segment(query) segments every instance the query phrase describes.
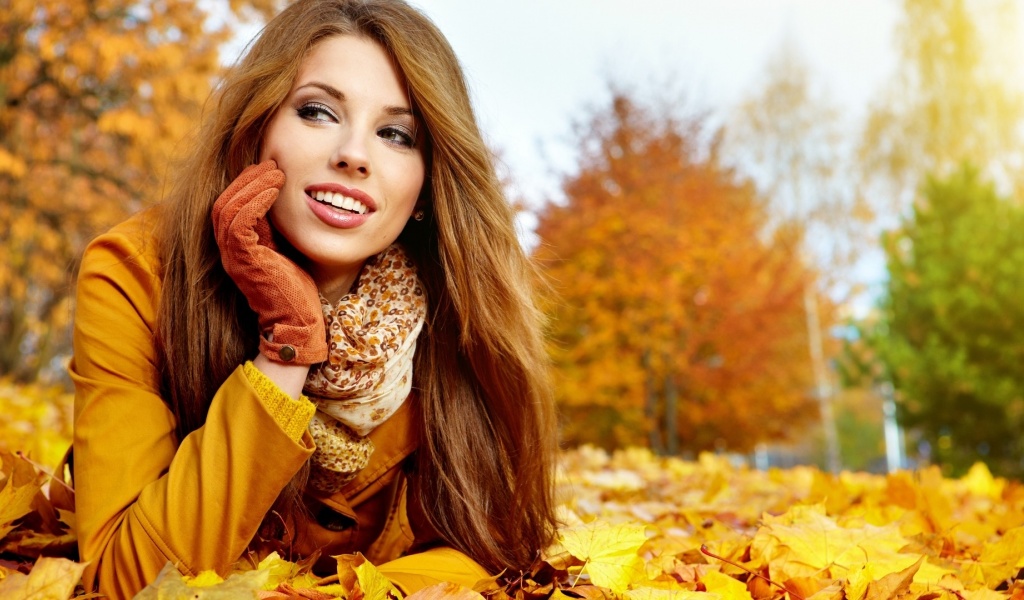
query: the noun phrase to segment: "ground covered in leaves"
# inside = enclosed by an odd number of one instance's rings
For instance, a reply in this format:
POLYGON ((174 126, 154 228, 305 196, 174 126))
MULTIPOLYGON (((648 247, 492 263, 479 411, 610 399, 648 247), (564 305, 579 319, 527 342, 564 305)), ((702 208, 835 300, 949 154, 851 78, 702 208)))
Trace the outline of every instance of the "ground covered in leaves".
MULTIPOLYGON (((565 452, 559 490, 564 525, 557 543, 526 573, 513 573, 479 583, 474 591, 453 585, 437 585, 407 597, 412 600, 446 597, 495 600, 563 600, 568 598, 677 599, 738 599, 871 600, 888 598, 970 600, 1006 598, 1024 600, 1024 485, 994 477, 979 463, 962 479, 944 478, 937 468, 879 476, 861 473, 825 474, 812 468, 761 471, 735 466, 723 458, 704 454, 698 461, 658 458, 639 448, 610 455, 591 447, 565 452)), ((57 557, 73 543, 74 514, 52 509, 44 494, 48 478, 39 468, 19 457, 0 454, 0 597, 73 598, 83 565, 57 557)), ((401 595, 360 555, 338 557, 338 574, 323 580, 311 576, 306 566, 271 556, 256 568, 230 574, 224 579, 210 572, 186 579, 169 567, 138 597, 143 598, 221 598, 225 597, 382 599, 401 595)))

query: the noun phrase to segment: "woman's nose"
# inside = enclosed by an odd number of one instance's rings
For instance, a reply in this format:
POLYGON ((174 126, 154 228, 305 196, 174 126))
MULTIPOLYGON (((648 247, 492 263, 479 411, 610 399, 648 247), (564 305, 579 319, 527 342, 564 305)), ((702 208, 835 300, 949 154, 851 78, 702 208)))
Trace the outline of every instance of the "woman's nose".
POLYGON ((331 162, 338 169, 365 176, 370 175, 370 163, 366 144, 363 137, 358 132, 350 130, 340 139, 331 162))

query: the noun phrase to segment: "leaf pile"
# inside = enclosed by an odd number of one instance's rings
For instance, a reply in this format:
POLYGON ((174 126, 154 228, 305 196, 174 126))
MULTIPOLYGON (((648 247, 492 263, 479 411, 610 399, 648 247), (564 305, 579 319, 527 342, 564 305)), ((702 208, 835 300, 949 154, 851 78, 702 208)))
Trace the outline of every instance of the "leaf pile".
POLYGON ((835 477, 809 467, 762 471, 733 466, 727 459, 704 453, 696 463, 658 457, 638 448, 611 455, 585 447, 563 455, 562 505, 583 524, 575 526, 594 530, 588 557, 565 546, 577 563, 583 559, 582 578, 626 597, 686 598, 697 590, 726 599, 800 598, 861 600, 891 598, 924 599, 1024 599, 1024 485, 996 478, 979 462, 961 479, 945 479, 937 467, 885 476, 845 472, 835 477), (585 562, 632 534, 638 524, 646 528, 647 538, 637 551, 645 567, 643 576, 624 575, 611 580, 585 562))
MULTIPOLYGON (((507 573, 478 583, 475 590, 444 583, 410 595, 409 600, 451 598, 486 600, 561 600, 583 598, 737 600, 876 600, 895 598, 926 600, 1024 600, 1024 485, 995 477, 979 463, 963 479, 944 478, 936 467, 884 476, 845 472, 835 477, 807 467, 759 471, 731 464, 727 459, 707 454, 694 461, 657 457, 645 450, 631 449, 610 455, 588 446, 563 453, 558 493, 563 526, 556 541, 526 573, 507 573)), ((0 596, 66 598, 72 593, 84 566, 66 559, 42 558, 34 566, 9 559, 57 552, 69 538, 74 516, 52 508, 41 490, 46 478, 23 459, 4 454, 0 486, 0 596)), ((338 574, 319 579, 310 573, 311 559, 295 564, 272 555, 253 567, 241 568, 223 578, 211 572, 185 578, 168 566, 138 598, 346 598, 350 600, 400 598, 401 594, 361 555, 338 556, 338 574)))

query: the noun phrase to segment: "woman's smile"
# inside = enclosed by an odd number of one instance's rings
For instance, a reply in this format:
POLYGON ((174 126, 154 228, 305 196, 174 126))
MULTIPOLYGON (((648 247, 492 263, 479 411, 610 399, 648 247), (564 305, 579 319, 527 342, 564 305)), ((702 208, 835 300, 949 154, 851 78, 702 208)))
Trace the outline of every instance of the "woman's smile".
POLYGON ((306 189, 307 202, 311 211, 326 225, 341 229, 349 229, 357 227, 365 223, 376 210, 377 204, 369 195, 357 189, 348 188, 337 184, 329 183, 313 185, 306 189))

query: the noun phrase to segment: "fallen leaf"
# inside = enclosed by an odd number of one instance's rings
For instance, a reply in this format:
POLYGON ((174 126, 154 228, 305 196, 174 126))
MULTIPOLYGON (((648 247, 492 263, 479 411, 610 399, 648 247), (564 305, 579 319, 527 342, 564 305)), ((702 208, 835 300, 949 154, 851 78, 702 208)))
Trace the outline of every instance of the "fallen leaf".
POLYGON ((86 563, 76 563, 67 559, 43 557, 38 560, 28 575, 16 573, 10 575, 0 582, 0 597, 10 600, 68 600, 81 579, 86 563))
POLYGON ((449 582, 443 582, 422 589, 406 597, 406 600, 442 600, 446 599, 455 600, 483 600, 483 596, 476 592, 458 584, 449 582))
POLYGON ((977 462, 972 465, 967 474, 961 480, 972 494, 989 497, 995 499, 1001 497, 1006 484, 1005 480, 998 480, 993 477, 988 467, 983 462, 977 462))
POLYGON ((866 600, 888 600, 897 596, 909 590, 910 585, 925 559, 922 555, 915 563, 904 569, 898 572, 888 574, 875 581, 869 583, 866 590, 866 600))
POLYGON ((624 593, 626 600, 713 600, 717 599, 721 600, 724 598, 715 593, 680 590, 669 590, 646 587, 639 587, 628 591, 624 593))
POLYGON ((745 584, 734 578, 717 571, 708 571, 701 580, 704 585, 707 592, 716 594, 723 600, 753 600, 745 584))
POLYGON ((33 511, 33 500, 41 488, 36 482, 32 481, 19 485, 13 477, 7 480, 6 484, 0 491, 0 540, 6 536, 18 526, 13 523, 33 511))
POLYGON ((807 577, 796 577, 785 581, 785 589, 789 591, 791 596, 798 596, 802 598, 808 598, 821 591, 834 585, 837 581, 823 578, 807 577))
POLYGON ((803 600, 846 600, 841 581, 835 581, 833 583, 809 596, 805 596, 803 600))
MULTIPOLYGON (((833 578, 843 577, 870 563, 893 559, 895 554, 908 543, 895 524, 879 527, 868 524, 858 527, 842 527, 824 513, 824 508, 821 504, 812 506, 796 506, 780 517, 766 517, 765 524, 757 533, 751 545, 752 559, 756 556, 768 563, 772 580, 784 581, 794 577, 823 576, 827 569, 833 578)), ((901 564, 893 570, 902 570, 908 564, 901 564)))
MULTIPOLYGON (((258 594, 269 575, 267 571, 254 570, 234 573, 222 581, 211 585, 200 587, 192 586, 169 561, 160 572, 155 580, 138 593, 133 600, 230 600, 240 598, 259 598, 258 594)), ((210 579, 205 577, 200 583, 207 583, 210 579)))
POLYGON ((361 591, 366 600, 388 600, 399 599, 403 597, 400 591, 392 585, 390 581, 377 570, 375 566, 360 553, 334 556, 338 564, 338 570, 339 582, 348 595, 357 590, 361 591))
POLYGON ((210 587, 221 583, 225 580, 214 571, 210 570, 205 570, 193 577, 183 577, 183 579, 188 586, 200 588, 203 587, 210 587))
POLYGON ((282 559, 276 551, 267 556, 258 564, 257 569, 268 572, 268 578, 262 589, 269 590, 277 589, 279 585, 286 582, 293 588, 304 589, 313 587, 317 579, 308 573, 309 566, 298 564, 282 559))
POLYGON ((633 581, 643 577, 645 573, 643 561, 637 553, 647 539, 644 526, 634 524, 612 525, 601 523, 592 523, 560 531, 559 541, 572 556, 585 562, 584 570, 590 577, 591 582, 598 586, 607 588, 616 593, 623 593, 633 581))
POLYGON ((996 543, 986 543, 978 561, 983 570, 987 587, 994 588, 1009 579, 1024 567, 1024 527, 1018 527, 1006 532, 996 543))

